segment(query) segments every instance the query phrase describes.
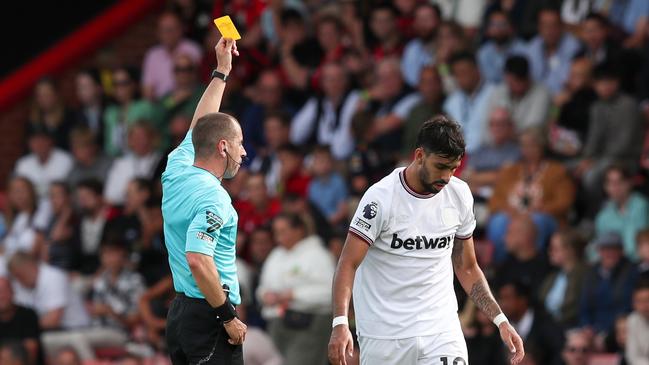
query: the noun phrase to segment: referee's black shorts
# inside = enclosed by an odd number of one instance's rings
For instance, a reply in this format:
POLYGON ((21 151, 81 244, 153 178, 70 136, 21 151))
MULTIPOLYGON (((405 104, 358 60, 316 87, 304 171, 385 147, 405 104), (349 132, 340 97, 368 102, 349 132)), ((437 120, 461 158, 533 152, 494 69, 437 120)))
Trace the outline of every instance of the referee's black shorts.
POLYGON ((231 345, 228 341, 229 337, 223 326, 222 322, 218 320, 214 310, 206 300, 187 297, 179 292, 172 303, 167 318, 166 338, 169 354, 173 365, 243 365, 242 345, 231 345))

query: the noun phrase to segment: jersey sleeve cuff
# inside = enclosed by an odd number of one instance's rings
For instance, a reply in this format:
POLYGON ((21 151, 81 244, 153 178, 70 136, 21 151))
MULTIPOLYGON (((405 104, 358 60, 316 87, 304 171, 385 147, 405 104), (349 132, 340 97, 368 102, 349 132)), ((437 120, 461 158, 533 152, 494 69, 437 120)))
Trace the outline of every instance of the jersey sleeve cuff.
POLYGON ((464 235, 456 234, 455 239, 463 240, 467 240, 471 238, 472 238, 473 234, 471 233, 472 234, 464 235))
POLYGON ((349 230, 350 233, 356 236, 361 239, 370 246, 372 246, 373 242, 373 240, 371 239, 366 235, 356 229, 352 227, 350 227, 349 230))

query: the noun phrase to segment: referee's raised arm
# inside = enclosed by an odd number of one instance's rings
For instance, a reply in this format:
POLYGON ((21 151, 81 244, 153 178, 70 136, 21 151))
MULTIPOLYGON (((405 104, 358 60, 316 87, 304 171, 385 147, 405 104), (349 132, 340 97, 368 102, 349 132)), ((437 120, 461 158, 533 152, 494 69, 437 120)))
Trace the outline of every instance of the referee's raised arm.
POLYGON ((217 67, 214 72, 214 76, 204 92, 199 102, 195 111, 191 123, 189 130, 194 128, 199 118, 207 114, 219 111, 226 83, 227 78, 232 68, 232 54, 239 56, 235 41, 227 38, 221 38, 215 47, 217 62, 217 67))

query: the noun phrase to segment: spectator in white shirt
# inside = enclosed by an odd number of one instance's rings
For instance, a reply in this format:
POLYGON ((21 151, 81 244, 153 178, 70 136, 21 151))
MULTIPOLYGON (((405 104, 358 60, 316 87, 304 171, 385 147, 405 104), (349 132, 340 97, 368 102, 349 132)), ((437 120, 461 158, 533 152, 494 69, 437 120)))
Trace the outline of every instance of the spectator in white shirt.
POLYGON ((50 183, 54 181, 61 181, 65 179, 73 166, 73 159, 68 153, 54 146, 54 140, 52 134, 44 128, 40 128, 34 127, 29 137, 28 142, 30 153, 17 161, 15 167, 15 174, 29 179, 34 185, 39 199, 46 200, 48 196, 50 183))
POLYGON ((275 344, 285 358, 284 364, 288 365, 324 363, 327 357, 327 338, 330 332, 331 310, 331 286, 334 270, 334 260, 318 236, 310 235, 304 222, 301 217, 293 214, 280 214, 273 220, 273 232, 278 245, 271 253, 263 266, 257 293, 258 298, 262 304, 262 315, 268 322, 269 333, 275 344))
POLYGON ((354 141, 351 131, 351 121, 356 109, 359 98, 359 91, 349 91, 349 77, 342 65, 335 63, 329 63, 322 68, 321 82, 323 95, 311 97, 293 119, 291 127, 291 142, 298 145, 312 144, 318 144, 330 146, 333 156, 339 160, 346 159, 354 148, 354 141))
POLYGON ((155 132, 149 123, 145 122, 138 122, 129 129, 128 139, 129 153, 115 160, 108 174, 104 192, 104 196, 107 202, 112 205, 123 205, 126 197, 126 190, 129 182, 135 178, 140 178, 151 179, 161 157, 160 153, 155 150, 154 143, 155 132))
POLYGON ((7 232, 0 244, 0 254, 4 254, 8 259, 14 253, 18 251, 25 251, 31 253, 36 253, 35 241, 36 237, 36 233, 33 223, 37 208, 37 198, 33 184, 26 178, 17 176, 11 179, 8 188, 8 199, 4 215, 7 223, 7 232))
POLYGON ((645 275, 638 279, 633 296, 633 307, 634 311, 628 316, 628 334, 625 352, 628 363, 632 365, 645 365, 649 364, 649 341, 646 340, 649 338, 649 277, 645 275))

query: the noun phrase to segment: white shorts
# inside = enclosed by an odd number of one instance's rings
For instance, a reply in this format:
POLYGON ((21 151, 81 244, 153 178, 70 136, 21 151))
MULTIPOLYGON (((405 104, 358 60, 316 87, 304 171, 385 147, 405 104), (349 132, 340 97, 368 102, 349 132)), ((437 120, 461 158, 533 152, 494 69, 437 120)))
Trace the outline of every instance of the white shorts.
POLYGON ((359 336, 360 354, 360 365, 468 365, 468 353, 465 340, 461 331, 452 331, 429 336, 425 336, 400 339, 376 339, 359 336))

